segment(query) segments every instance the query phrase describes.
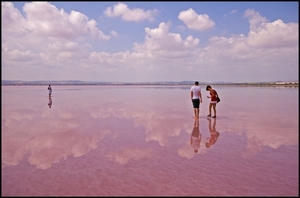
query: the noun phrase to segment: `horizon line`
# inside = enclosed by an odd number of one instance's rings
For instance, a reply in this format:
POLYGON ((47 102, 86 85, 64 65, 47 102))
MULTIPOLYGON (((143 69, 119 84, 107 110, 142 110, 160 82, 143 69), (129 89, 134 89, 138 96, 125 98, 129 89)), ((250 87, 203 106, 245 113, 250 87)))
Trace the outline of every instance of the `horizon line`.
MULTIPOLYGON (((172 81, 141 81, 137 82, 127 81, 119 81, 121 82, 113 81, 97 81, 79 80, 3 80, 2 78, 1 82, 5 81, 9 81, 28 82, 64 82, 71 81, 80 82, 99 83, 167 83, 165 82, 174 83, 184 83, 182 82, 189 83, 193 83, 197 81, 194 81, 190 80, 172 81)), ((223 81, 216 81, 212 82, 202 81, 198 81, 200 83, 265 83, 284 82, 297 82, 300 80, 272 80, 270 81, 247 81, 241 82, 223 81)))

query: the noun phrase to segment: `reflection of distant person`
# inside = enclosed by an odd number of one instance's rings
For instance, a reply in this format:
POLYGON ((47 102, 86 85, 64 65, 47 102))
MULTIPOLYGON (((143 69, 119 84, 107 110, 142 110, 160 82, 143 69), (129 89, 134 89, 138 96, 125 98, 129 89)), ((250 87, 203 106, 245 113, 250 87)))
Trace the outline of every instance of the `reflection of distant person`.
POLYGON ((199 83, 197 80, 194 85, 191 87, 190 91, 190 95, 192 102, 193 105, 195 118, 199 118, 199 111, 200 103, 202 103, 202 100, 201 89, 199 85, 199 83))
POLYGON ((209 148, 216 143, 217 140, 220 134, 220 133, 216 131, 216 118, 213 118, 214 122, 213 120, 213 127, 211 124, 211 118, 207 118, 208 122, 209 120, 209 125, 210 137, 208 137, 205 144, 207 148, 209 148))
POLYGON ((50 98, 52 94, 52 89, 50 84, 48 87, 49 95, 50 98))
POLYGON ((49 96, 49 100, 48 105, 50 109, 52 105, 52 98, 53 97, 49 96))
POLYGON ((209 106, 209 113, 207 117, 211 117, 211 110, 213 107, 214 115, 212 118, 216 118, 216 113, 217 97, 217 92, 213 89, 212 89, 210 85, 207 85, 206 87, 206 91, 209 91, 210 92, 210 96, 207 96, 207 98, 211 98, 211 100, 209 106))
POLYGON ((195 119, 194 122, 193 130, 192 131, 190 141, 191 145, 193 148, 195 153, 197 153, 198 152, 200 148, 200 144, 202 135, 200 132, 199 125, 199 119, 195 119))

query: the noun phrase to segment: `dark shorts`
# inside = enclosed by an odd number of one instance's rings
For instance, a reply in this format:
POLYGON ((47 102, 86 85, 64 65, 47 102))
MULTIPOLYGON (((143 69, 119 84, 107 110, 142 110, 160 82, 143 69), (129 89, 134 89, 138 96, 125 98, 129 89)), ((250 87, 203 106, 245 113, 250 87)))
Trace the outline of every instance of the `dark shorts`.
POLYGON ((200 104, 200 99, 192 99, 193 107, 194 108, 199 108, 200 104))

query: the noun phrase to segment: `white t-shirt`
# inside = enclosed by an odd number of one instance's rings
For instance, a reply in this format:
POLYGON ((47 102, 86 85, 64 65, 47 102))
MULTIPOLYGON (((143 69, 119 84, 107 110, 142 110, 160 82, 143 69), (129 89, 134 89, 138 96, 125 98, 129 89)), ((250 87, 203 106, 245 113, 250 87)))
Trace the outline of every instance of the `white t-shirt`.
POLYGON ((191 99, 196 99, 200 98, 199 91, 201 91, 201 90, 200 86, 197 86, 195 85, 191 87, 191 91, 193 92, 193 98, 191 99))

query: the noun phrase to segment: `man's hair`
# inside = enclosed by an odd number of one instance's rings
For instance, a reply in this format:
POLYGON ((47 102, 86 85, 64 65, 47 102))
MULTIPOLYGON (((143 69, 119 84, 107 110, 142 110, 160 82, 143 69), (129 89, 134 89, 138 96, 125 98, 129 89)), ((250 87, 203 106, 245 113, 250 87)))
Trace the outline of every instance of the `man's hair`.
POLYGON ((206 86, 206 90, 207 92, 210 87, 211 89, 211 86, 209 85, 206 86))
POLYGON ((199 82, 197 81, 196 80, 195 85, 199 85, 199 82))

